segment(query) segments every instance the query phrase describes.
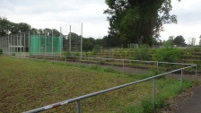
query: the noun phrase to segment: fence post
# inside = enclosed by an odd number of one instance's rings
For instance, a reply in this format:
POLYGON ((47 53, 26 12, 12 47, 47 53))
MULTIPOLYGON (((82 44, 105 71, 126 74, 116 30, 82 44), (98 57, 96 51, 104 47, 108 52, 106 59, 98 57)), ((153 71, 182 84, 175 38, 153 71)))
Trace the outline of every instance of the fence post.
POLYGON ((98 59, 99 63, 100 66, 101 64, 101 59, 102 58, 98 57, 99 61, 98 59))
POLYGON ((196 77, 198 72, 198 67, 196 63, 196 68, 195 73, 196 77))
POLYGON ((154 77, 153 80, 153 109, 155 109, 155 99, 156 87, 156 81, 154 77))
POLYGON ((123 69, 125 66, 125 62, 123 58, 122 63, 123 61, 123 69))
POLYGON ((157 60, 156 64, 157 62, 157 72, 158 70, 158 64, 159 64, 157 60))
POLYGON ((80 100, 78 100, 77 103, 77 113, 80 113, 80 100))
POLYGON ((180 85, 180 89, 182 89, 183 79, 183 68, 181 71, 181 76, 180 85))

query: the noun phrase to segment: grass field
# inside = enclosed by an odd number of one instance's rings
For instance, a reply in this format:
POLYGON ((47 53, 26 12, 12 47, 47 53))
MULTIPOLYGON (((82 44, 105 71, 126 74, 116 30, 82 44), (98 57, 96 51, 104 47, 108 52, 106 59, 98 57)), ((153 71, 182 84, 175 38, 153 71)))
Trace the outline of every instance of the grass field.
MULTIPOLYGON (((0 113, 15 113, 26 111, 35 108, 58 102, 64 100, 90 93, 108 88, 144 78, 148 76, 152 76, 156 74, 155 70, 144 75, 130 74, 126 74, 121 72, 117 72, 111 69, 107 68, 102 68, 98 66, 84 67, 86 66, 76 66, 71 64, 65 63, 56 63, 45 61, 41 61, 21 59, 12 58, 8 57, 0 56, 0 113)), ((135 113, 152 112, 151 93, 152 95, 152 81, 148 81, 143 83, 107 93, 103 94, 90 98, 81 101, 81 111, 85 113, 93 112, 102 113, 120 113, 124 112, 129 113, 135 113)), ((159 108, 169 104, 164 102, 166 99, 171 98, 177 95, 180 91, 180 81, 175 79, 171 79, 168 77, 165 77, 157 79, 157 89, 156 104, 156 108, 159 108)), ((46 112, 59 112, 57 113, 66 112, 70 112, 74 113, 76 109, 76 103, 71 103, 46 112)), ((183 88, 187 88, 191 86, 196 82, 192 81, 188 81, 184 80, 183 88)))

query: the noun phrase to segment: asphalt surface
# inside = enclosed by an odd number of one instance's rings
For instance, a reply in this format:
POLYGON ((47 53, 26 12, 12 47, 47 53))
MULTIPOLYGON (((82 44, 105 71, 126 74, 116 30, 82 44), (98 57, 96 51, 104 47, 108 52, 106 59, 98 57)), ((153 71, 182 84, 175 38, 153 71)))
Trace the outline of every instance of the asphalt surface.
POLYGON ((196 87, 192 90, 192 95, 187 97, 182 98, 182 99, 177 102, 177 108, 175 112, 173 113, 201 113, 201 85, 200 85, 196 87))

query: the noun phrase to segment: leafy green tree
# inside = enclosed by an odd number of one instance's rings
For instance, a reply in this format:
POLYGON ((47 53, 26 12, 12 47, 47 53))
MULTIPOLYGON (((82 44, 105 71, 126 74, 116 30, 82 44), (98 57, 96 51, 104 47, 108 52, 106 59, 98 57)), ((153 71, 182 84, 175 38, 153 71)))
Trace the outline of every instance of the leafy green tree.
POLYGON ((174 45, 181 46, 185 46, 186 45, 185 40, 182 35, 177 36, 175 39, 174 37, 173 43, 174 45))
POLYGON ((95 45, 95 39, 94 39, 91 37, 87 38, 83 38, 83 50, 86 51, 92 51, 95 45))
POLYGON ((101 46, 99 45, 95 45, 93 49, 94 54, 96 54, 96 53, 101 51, 101 46))
POLYGON ((102 46, 107 48, 116 47, 121 47, 123 45, 123 41, 119 38, 121 37, 117 37, 110 35, 106 36, 104 36, 103 39, 103 45, 102 46))
POLYGON ((0 18, 0 36, 4 36, 10 34, 11 33, 12 23, 8 20, 5 18, 0 18))
POLYGON ((95 45, 99 45, 103 47, 103 39, 100 38, 95 40, 95 45))
POLYGON ((20 23, 16 26, 18 26, 18 32, 22 33, 20 32, 26 32, 30 31, 31 27, 29 24, 25 23, 20 23))
POLYGON ((52 36, 52 29, 46 28, 44 30, 44 35, 48 36, 52 36))
POLYGON ((131 43, 145 44, 152 45, 153 43, 152 37, 160 37, 159 32, 162 30, 163 24, 170 23, 177 23, 177 20, 175 15, 170 15, 169 13, 172 9, 171 0, 105 0, 105 1, 109 8, 103 12, 110 15, 108 18, 110 27, 109 28, 109 35, 113 36, 118 38, 119 37, 126 40, 131 43))
POLYGON ((0 36, 3 36, 11 34, 15 34, 29 31, 31 30, 31 26, 29 24, 25 23, 15 23, 10 21, 5 18, 1 18, 0 16, 0 36))
POLYGON ((31 30, 30 34, 33 34, 31 35, 36 34, 38 33, 36 28, 31 28, 31 30))
POLYGON ((67 43, 68 45, 66 46, 69 46, 69 42, 71 42, 71 46, 70 44, 71 48, 71 50, 74 51, 80 51, 81 45, 81 36, 73 32, 72 32, 68 34, 66 42, 67 41, 66 45, 67 43))

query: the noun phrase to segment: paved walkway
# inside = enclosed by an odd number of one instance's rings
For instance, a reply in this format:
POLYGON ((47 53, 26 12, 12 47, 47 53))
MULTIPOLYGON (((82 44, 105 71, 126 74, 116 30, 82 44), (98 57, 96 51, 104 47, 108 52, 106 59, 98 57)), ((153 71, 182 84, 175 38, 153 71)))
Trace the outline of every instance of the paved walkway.
MULTIPOLYGON (((201 113, 201 83, 199 83, 199 85, 194 88, 191 89, 193 90, 191 90, 187 93, 192 93, 187 96, 183 97, 182 97, 179 99, 178 99, 176 103, 177 103, 177 109, 172 113, 201 113)), ((199 77, 196 78, 201 82, 201 78, 200 74, 199 77)))

